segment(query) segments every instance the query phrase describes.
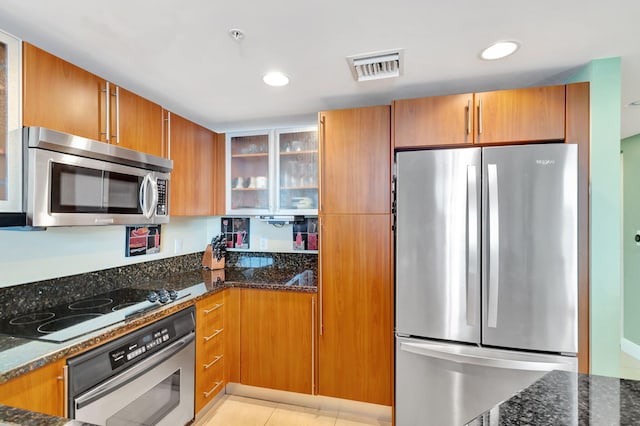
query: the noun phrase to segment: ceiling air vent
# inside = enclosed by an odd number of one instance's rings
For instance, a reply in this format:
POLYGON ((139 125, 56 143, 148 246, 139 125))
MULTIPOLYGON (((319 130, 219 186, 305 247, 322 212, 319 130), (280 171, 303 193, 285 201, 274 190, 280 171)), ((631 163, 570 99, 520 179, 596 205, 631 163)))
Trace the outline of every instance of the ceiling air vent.
POLYGON ((401 74, 402 60, 402 50, 392 50, 394 51, 378 52, 347 57, 354 79, 359 82, 386 78, 397 77, 401 74))

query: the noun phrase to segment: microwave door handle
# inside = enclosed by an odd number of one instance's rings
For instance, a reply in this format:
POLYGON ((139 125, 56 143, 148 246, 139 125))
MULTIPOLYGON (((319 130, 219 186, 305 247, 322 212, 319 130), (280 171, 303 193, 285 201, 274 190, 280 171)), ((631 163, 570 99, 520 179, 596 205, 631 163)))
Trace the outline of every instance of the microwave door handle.
POLYGON ((141 209, 143 214, 146 216, 147 212, 146 211, 146 195, 147 183, 150 178, 150 174, 147 174, 143 179, 139 189, 139 205, 141 209))
POLYGON ((145 213, 146 218, 149 219, 153 216, 156 210, 158 201, 158 190, 157 181, 149 175, 148 184, 151 190, 152 196, 152 200, 149 206, 149 209, 145 213))

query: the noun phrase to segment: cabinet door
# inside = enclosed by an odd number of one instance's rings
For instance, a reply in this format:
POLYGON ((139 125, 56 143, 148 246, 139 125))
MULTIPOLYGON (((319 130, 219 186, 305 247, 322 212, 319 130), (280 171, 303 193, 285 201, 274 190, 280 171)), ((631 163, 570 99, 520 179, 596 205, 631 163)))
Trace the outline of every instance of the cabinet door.
POLYGON ((12 36, 0 31, 0 212, 22 212, 22 146, 20 142, 22 137, 22 122, 20 114, 21 96, 21 65, 20 60, 21 42, 12 36))
POLYGON ((63 371, 65 364, 65 360, 60 360, 44 366, 38 369, 18 377, 4 384, 0 385, 0 404, 42 413, 55 416, 63 417, 65 400, 64 390, 63 371))
POLYGON ((322 395, 385 405, 391 405, 393 333, 392 314, 392 281, 391 215, 327 215, 320 217, 321 227, 320 268, 321 272, 320 315, 320 329, 318 363, 318 393, 322 395))
POLYGON ((409 148, 431 146, 439 146, 469 144, 473 144, 473 94, 460 94, 458 95, 442 96, 394 101, 394 139, 396 148, 409 148))
POLYGON ((214 210, 213 214, 217 216, 222 216, 226 214, 226 139, 225 134, 216 134, 214 162, 213 163, 215 168, 214 173, 214 185, 212 193, 214 200, 214 210))
POLYGON ((318 201, 318 150, 317 127, 306 129, 286 130, 276 131, 276 148, 278 177, 277 200, 278 211, 286 213, 297 214, 317 215, 318 201))
MULTIPOLYGON (((111 122, 112 134, 117 145, 126 148, 166 158, 166 151, 163 141, 163 112, 162 107, 118 86, 118 94, 116 102, 112 102, 111 122)), ((110 90, 116 90, 115 86, 110 90)))
POLYGON ((315 294, 275 291, 269 290, 241 289, 241 364, 240 368, 242 384, 294 392, 311 394, 313 383, 313 363, 312 352, 314 335, 313 322, 315 294))
POLYGON ((321 155, 320 160, 320 213, 340 214, 363 213, 390 213, 391 156, 390 137, 390 107, 385 106, 321 112, 319 116, 320 124, 321 155))
POLYGON ((479 93, 475 94, 476 121, 475 126, 475 142, 484 144, 491 143, 505 143, 539 141, 563 140, 565 136, 565 86, 562 85, 479 93))
POLYGON ((270 131, 237 134, 227 135, 228 142, 227 147, 229 158, 228 182, 230 186, 228 196, 228 211, 241 214, 254 214, 267 213, 273 210, 271 203, 270 189, 273 177, 270 173, 272 168, 270 157, 270 131))
POLYGON ((104 96, 100 94, 105 87, 104 80, 82 69, 27 43, 23 43, 23 126, 39 126, 96 140, 105 140, 105 129, 101 127, 101 117, 105 115, 104 104, 104 96))
POLYGON ((170 157, 174 162, 174 167, 171 174, 170 191, 170 214, 176 216, 204 216, 213 215, 215 211, 214 204, 215 172, 216 156, 215 143, 217 135, 211 131, 187 120, 175 114, 170 115, 170 157))

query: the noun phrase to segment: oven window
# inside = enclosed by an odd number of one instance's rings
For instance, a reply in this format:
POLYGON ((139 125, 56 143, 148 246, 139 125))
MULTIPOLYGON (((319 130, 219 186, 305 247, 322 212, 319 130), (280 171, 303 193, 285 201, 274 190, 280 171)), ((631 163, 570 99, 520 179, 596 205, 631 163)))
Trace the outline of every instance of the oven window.
POLYGON ((134 400, 125 407, 107 419, 106 426, 154 425, 172 411, 180 403, 180 368, 172 374, 154 386, 138 398, 134 400))
POLYGON ((142 213, 138 199, 139 190, 143 177, 112 172, 65 164, 53 163, 52 168, 51 191, 51 213, 104 213, 137 214, 142 213))

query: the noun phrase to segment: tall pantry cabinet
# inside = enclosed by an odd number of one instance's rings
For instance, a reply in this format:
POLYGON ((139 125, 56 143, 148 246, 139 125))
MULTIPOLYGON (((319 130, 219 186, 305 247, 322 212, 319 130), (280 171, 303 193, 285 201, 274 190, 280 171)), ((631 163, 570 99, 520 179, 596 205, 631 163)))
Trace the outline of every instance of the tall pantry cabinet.
POLYGON ((392 402, 392 346, 393 342, 392 297, 393 286, 392 261, 390 106, 381 106, 323 112, 319 113, 320 167, 320 196, 319 217, 320 221, 318 335, 317 394, 390 406, 392 402))

